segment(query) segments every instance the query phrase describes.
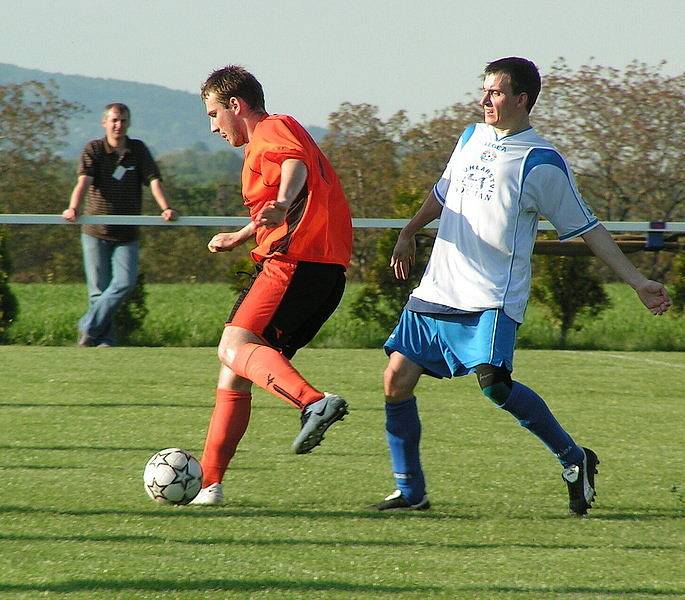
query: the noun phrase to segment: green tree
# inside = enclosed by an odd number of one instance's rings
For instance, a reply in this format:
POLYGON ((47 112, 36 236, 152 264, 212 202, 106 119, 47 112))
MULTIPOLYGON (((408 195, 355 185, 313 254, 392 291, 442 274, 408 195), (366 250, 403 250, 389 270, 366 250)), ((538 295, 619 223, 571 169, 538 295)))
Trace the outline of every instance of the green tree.
MULTIPOLYGON (((0 85, 0 211, 8 213, 61 213, 68 199, 69 186, 65 177, 67 165, 56 153, 62 144, 65 125, 69 116, 80 110, 79 105, 61 100, 54 85, 28 81, 20 84, 0 85)), ((80 253, 77 242, 68 227, 28 226, 16 226, 8 243, 8 251, 13 256, 14 277, 25 280, 38 279, 50 279, 80 267, 80 253), (27 272, 33 273, 25 278, 21 275, 27 272)))
MULTIPOLYGON (((385 183, 392 196, 384 211, 376 214, 388 218, 409 218, 413 216, 442 172, 459 136, 466 126, 478 118, 478 113, 468 104, 455 104, 450 108, 422 121, 411 127, 395 127, 393 130, 400 140, 393 147, 397 168, 392 174, 392 179, 385 183)), ((361 320, 373 321, 388 329, 394 324, 412 289, 418 284, 432 247, 434 235, 428 231, 417 235, 417 252, 416 263, 409 279, 405 281, 398 281, 388 265, 399 231, 391 230, 375 235, 374 249, 366 266, 362 285, 353 304, 353 311, 361 320)))
MULTIPOLYGON (((665 62, 650 66, 635 60, 621 69, 586 63, 573 71, 563 59, 559 59, 543 78, 543 87, 539 102, 533 112, 533 120, 537 129, 556 143, 573 166, 581 192, 600 219, 609 221, 642 220, 679 221, 685 219, 685 171, 682 167, 682 147, 674 138, 673 132, 685 129, 685 72, 672 76, 664 73, 665 62)), ((638 265, 660 280, 669 269, 672 256, 663 251, 638 256, 638 265)))
POLYGON ((408 128, 404 131, 400 141, 400 176, 395 188, 406 193, 395 198, 396 202, 413 195, 417 201, 411 206, 398 206, 399 210, 407 217, 413 214, 442 173, 455 146, 460 135, 468 125, 482 120, 482 112, 474 97, 472 101, 456 103, 446 109, 437 112, 431 117, 424 116, 422 120, 408 128))
POLYGON ((242 167, 242 155, 234 150, 225 150, 210 152, 207 146, 200 143, 187 149, 167 154, 159 158, 159 163, 164 173, 172 173, 176 183, 194 185, 212 183, 227 184, 236 180, 240 175, 242 167))
POLYGON ((431 251, 434 238, 431 234, 420 234, 416 235, 417 247, 416 263, 408 279, 403 281, 395 278, 393 270, 388 266, 397 237, 397 231, 386 231, 377 237, 377 245, 374 260, 369 266, 367 276, 352 303, 352 315, 364 322, 375 322, 388 331, 395 325, 402 309, 410 293, 418 284, 431 251))
POLYGON ((535 274, 532 287, 532 298, 543 304, 554 322, 560 327, 559 346, 565 349, 569 332, 572 328, 579 329, 583 326, 577 319, 582 315, 596 315, 609 306, 610 302, 599 278, 594 271, 591 257, 573 256, 540 256, 535 259, 535 274))
MULTIPOLYGON (((386 121, 379 117, 377 107, 372 105, 343 103, 339 110, 329 115, 328 132, 322 143, 322 147, 337 172, 351 207, 353 218, 385 218, 392 210, 395 188, 399 173, 398 156, 399 140, 408 122, 404 113, 400 112, 386 121)), ((366 230, 356 230, 353 244, 352 275, 364 279, 370 264, 374 261, 376 243, 374 234, 366 230)))
POLYGON ((620 69, 592 64, 583 65, 574 71, 560 58, 544 78, 539 104, 533 111, 533 120, 537 128, 556 143, 575 167, 583 193, 603 220, 682 220, 685 216, 685 172, 682 168, 682 148, 674 142, 673 132, 685 129, 685 73, 675 76, 663 74, 664 63, 653 66, 635 61, 620 69))

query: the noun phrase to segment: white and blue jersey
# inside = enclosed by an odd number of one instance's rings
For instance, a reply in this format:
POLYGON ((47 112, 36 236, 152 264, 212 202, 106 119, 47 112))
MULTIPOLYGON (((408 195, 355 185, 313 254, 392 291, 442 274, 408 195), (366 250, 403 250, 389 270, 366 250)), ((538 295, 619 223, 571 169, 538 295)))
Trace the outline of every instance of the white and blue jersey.
POLYGON ((556 229, 561 240, 567 240, 591 230, 599 223, 578 192, 571 170, 561 154, 531 128, 498 140, 494 127, 480 123, 466 129, 460 138, 443 174, 433 188, 434 195, 443 206, 437 235, 428 266, 419 285, 411 294, 407 308, 415 312, 439 313, 477 312, 497 308, 518 323, 522 322, 530 291, 531 268, 530 261, 540 216, 548 219, 556 229))

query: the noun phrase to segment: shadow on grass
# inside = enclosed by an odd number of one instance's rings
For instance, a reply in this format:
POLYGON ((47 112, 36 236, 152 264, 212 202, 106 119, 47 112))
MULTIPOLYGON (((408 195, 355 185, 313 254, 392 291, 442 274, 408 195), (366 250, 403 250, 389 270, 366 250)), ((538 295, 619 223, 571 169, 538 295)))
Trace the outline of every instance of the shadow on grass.
MULTIPOLYGON (((80 408, 105 409, 120 408, 127 409, 134 408, 165 409, 176 408, 185 410, 196 409, 211 411, 214 403, 202 402, 186 402, 182 403, 168 402, 104 402, 0 402, 0 408, 10 409, 38 408, 42 409, 57 408, 80 408)), ((274 401, 274 405, 254 405, 253 412, 260 412, 275 411, 284 413, 292 412, 292 408, 286 405, 282 406, 274 401)), ((379 402, 379 407, 353 406, 354 414, 361 413, 385 413, 383 403, 379 402)))
POLYGON ((241 591, 246 592, 269 591, 287 591, 307 593, 334 591, 357 593, 379 593, 390 594, 412 592, 428 594, 443 590, 435 586, 357 584, 340 581, 313 580, 307 581, 293 581, 273 579, 250 580, 246 579, 168 580, 138 579, 128 580, 94 579, 76 579, 61 582, 47 583, 20 583, 14 584, 0 583, 0 592, 20 592, 65 593, 91 591, 105 592, 146 591, 166 592, 187 591, 193 592, 224 591, 241 591))
MULTIPOLYGON (((253 505, 199 506, 160 506, 148 510, 117 508, 112 507, 63 509, 52 507, 43 507, 8 505, 0 505, 0 514, 48 514, 64 516, 92 516, 113 515, 168 518, 213 519, 218 517, 233 518, 302 518, 310 520, 338 518, 343 519, 392 520, 398 521, 403 519, 445 521, 465 521, 492 520, 489 516, 484 514, 464 512, 444 512, 440 510, 395 512, 390 513, 364 509, 348 510, 323 510, 316 508, 301 508, 279 509, 253 505)), ((535 519, 543 521, 556 521, 571 522, 629 520, 641 521, 664 520, 681 520, 684 515, 681 508, 671 509, 652 509, 606 515, 597 513, 583 519, 575 519, 563 513, 535 515, 535 519)), ((500 515, 499 518, 505 518, 509 520, 531 520, 531 515, 500 515)))
POLYGON ((432 512, 415 512, 390 515, 382 513, 363 510, 349 511, 340 510, 338 511, 313 509, 277 509, 262 507, 249 507, 233 506, 229 507, 207 506, 186 506, 182 507, 166 506, 159 506, 153 509, 143 510, 116 508, 88 508, 62 509, 50 507, 40 507, 5 505, 0 505, 0 514, 42 514, 62 516, 127 516, 193 519, 213 519, 218 517, 235 518, 304 518, 310 520, 337 518, 348 519, 357 519, 361 518, 376 519, 390 518, 399 519, 413 518, 418 519, 454 519, 458 520, 469 519, 477 519, 481 517, 443 514, 432 512))
MULTIPOLYGON (((100 445, 96 446, 83 444, 63 445, 58 445, 0 444, 0 450, 34 450, 51 452, 56 451, 85 451, 104 452, 115 451, 146 452, 151 455, 161 449, 158 447, 146 446, 142 447, 138 446, 108 446, 100 445)), ((379 453, 367 452, 341 452, 329 451, 326 455, 321 457, 327 458, 351 456, 356 457, 377 457, 379 453)), ((275 467, 247 467, 231 466, 231 470, 244 470, 248 471, 265 470, 274 470, 275 467)), ((287 456, 297 460, 294 453, 289 448, 284 448, 273 453, 273 456, 287 456)), ((244 452, 241 449, 237 452, 244 452)))
POLYGON ((90 467, 82 466, 51 465, 23 464, 0 464, 0 469, 6 469, 15 471, 18 470, 80 470, 87 469, 90 467))
MULTIPOLYGON (((564 544, 504 542, 481 543, 417 541, 382 539, 338 539, 252 538, 212 537, 190 538, 175 538, 171 536, 124 534, 75 534, 71 535, 47 534, 0 533, 0 542, 32 542, 119 543, 172 544, 209 546, 214 545, 249 547, 254 546, 280 546, 365 547, 384 547, 395 548, 404 547, 421 549, 476 550, 511 549, 548 550, 568 550, 607 549, 605 544, 564 544)), ((678 551, 682 549, 680 545, 631 545, 612 545, 613 549, 637 551, 678 551)))
POLYGON ((39 402, 30 403, 24 402, 0 402, 0 408, 39 408, 43 409, 48 408, 127 408, 176 408, 187 409, 198 408, 211 410, 212 407, 206 404, 192 403, 169 403, 151 402, 147 403, 133 402, 75 402, 71 403, 39 402))
POLYGON ((124 451, 147 452, 151 454, 159 451, 159 448, 148 446, 139 447, 133 446, 110 446, 100 445, 96 446, 80 444, 66 445, 33 445, 25 444, 21 445, 13 444, 1 444, 0 450, 37 450, 50 451, 81 451, 85 450, 92 451, 124 451))
POLYGON ((409 593, 426 595, 443 592, 509 594, 520 595, 526 598, 564 595, 589 594, 613 597, 638 596, 682 597, 685 590, 639 587, 563 586, 546 587, 471 585, 445 588, 436 586, 368 584, 318 580, 300 581, 291 581, 279 579, 261 579, 257 580, 241 579, 175 580, 134 579, 128 580, 97 579, 76 579, 59 582, 49 583, 0 583, 0 592, 74 593, 79 592, 198 592, 220 591, 245 592, 272 591, 310 593, 335 591, 362 594, 386 594, 409 593))
POLYGON ((599 586, 570 586, 538 587, 522 586, 518 587, 510 586, 460 586, 452 589, 459 592, 464 592, 520 594, 523 598, 539 598, 563 595, 564 598, 578 594, 591 594, 595 597, 618 597, 635 596, 642 598, 654 596, 673 597, 682 597, 685 591, 680 589, 672 590, 657 588, 633 587, 610 588, 599 586))

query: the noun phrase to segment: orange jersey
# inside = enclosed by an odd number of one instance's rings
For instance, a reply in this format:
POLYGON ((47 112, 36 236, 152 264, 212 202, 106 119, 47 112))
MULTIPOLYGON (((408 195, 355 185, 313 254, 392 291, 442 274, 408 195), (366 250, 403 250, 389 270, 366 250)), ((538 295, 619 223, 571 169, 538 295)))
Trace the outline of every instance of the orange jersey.
POLYGON ((305 129, 292 117, 284 115, 270 115, 257 124, 249 143, 245 147, 245 159, 242 172, 242 192, 245 203, 253 220, 267 202, 276 200, 281 180, 281 163, 287 159, 298 159, 307 166, 307 179, 304 188, 288 209, 284 223, 274 228, 258 227, 256 231, 257 246, 250 252, 255 261, 260 262, 271 256, 281 256, 288 260, 339 264, 347 267, 350 261, 352 238, 352 228, 350 210, 339 180, 329 161, 305 129))

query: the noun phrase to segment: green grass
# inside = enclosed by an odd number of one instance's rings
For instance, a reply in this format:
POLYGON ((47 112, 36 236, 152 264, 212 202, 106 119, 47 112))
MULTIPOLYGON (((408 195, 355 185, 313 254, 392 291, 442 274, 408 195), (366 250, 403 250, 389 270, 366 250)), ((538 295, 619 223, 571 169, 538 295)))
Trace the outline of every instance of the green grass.
MULTIPOLYGON (((139 346, 199 347, 217 345, 222 325, 234 302, 235 294, 227 284, 147 284, 146 288, 149 313, 141 330, 134 335, 133 344, 139 346)), ((626 285, 612 284, 607 287, 613 306, 598 317, 581 319, 583 329, 569 333, 568 347, 574 349, 685 351, 685 317, 670 312, 662 317, 653 317, 640 303, 632 291, 626 285)), ((9 343, 37 345, 73 345, 76 337, 76 323, 86 307, 85 285, 81 284, 11 284, 19 302, 21 314, 9 330, 9 343)), ((390 332, 372 323, 363 323, 354 318, 350 305, 358 288, 358 284, 351 284, 341 305, 310 346, 318 348, 380 348, 390 332)), ((519 347, 549 349, 558 347, 558 332, 541 307, 531 303, 526 315, 526 320, 519 332, 519 347)))
MULTIPOLYGON (((194 284, 181 283, 177 284, 146 284, 146 305, 149 311, 141 330, 134 335, 133 345, 156 346, 199 347, 216 345, 223 329, 223 324, 234 303, 236 294, 227 284, 194 284)), ((36 345, 74 345, 76 337, 76 323, 88 306, 84 284, 12 284, 12 289, 18 299, 20 310, 18 317, 7 333, 9 343, 36 345)), ((325 325, 312 347, 379 347, 388 334, 377 326, 369 326, 351 318, 349 304, 353 291, 347 294, 341 307, 325 325)), ((354 284, 348 290, 355 290, 354 284)))
POLYGON ((180 445, 199 456, 211 408, 217 367, 213 348, 139 348, 95 349, 0 346, 1 400, 0 598, 64 597, 86 599, 136 598, 193 599, 203 598, 448 599, 636 599, 685 597, 685 489, 682 427, 685 414, 685 353, 562 352, 521 350, 517 355, 516 376, 538 390, 578 441, 592 446, 601 457, 597 504, 586 520, 566 517, 566 493, 558 464, 539 442, 481 396, 472 377, 451 381, 422 380, 418 392, 423 423, 423 459, 434 509, 425 513, 391 515, 366 512, 363 507, 393 490, 384 440, 381 377, 386 360, 379 350, 302 350, 294 364, 318 386, 338 391, 350 399, 351 414, 329 432, 322 446, 309 455, 295 456, 288 449, 300 423, 296 412, 281 401, 256 390, 251 424, 224 483, 228 502, 224 507, 163 507, 150 502, 142 487, 143 465, 158 448, 180 445))

